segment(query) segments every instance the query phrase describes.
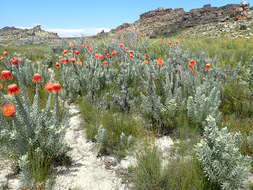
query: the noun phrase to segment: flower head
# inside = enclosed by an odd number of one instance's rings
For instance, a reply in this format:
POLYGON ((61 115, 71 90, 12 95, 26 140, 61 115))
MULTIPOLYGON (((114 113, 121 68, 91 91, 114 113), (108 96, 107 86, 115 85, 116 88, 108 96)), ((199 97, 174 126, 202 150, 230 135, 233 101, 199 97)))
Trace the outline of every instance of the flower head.
POLYGON ((61 83, 53 83, 52 90, 53 93, 56 94, 60 91, 62 90, 62 88, 60 84, 61 83))
POLYGON ((212 67, 211 66, 210 64, 206 64, 205 68, 208 70, 212 67))
POLYGON ((4 57, 2 55, 0 58, 0 61, 4 60, 4 57))
POLYGON ((60 65, 57 61, 56 63, 56 67, 59 68, 60 68, 60 65))
POLYGON ((76 58, 72 58, 69 60, 73 63, 77 62, 76 61, 76 58))
POLYGON ((14 96, 18 94, 20 90, 19 89, 17 85, 18 84, 10 84, 12 85, 8 85, 8 94, 10 95, 14 95, 14 96))
POLYGON ((162 66, 164 62, 162 59, 158 59, 157 61, 157 65, 160 66, 162 66))
POLYGON ((81 66, 83 65, 82 61, 77 62, 78 65, 81 66))
POLYGON ((42 82, 42 78, 40 74, 39 73, 35 73, 33 77, 33 81, 34 83, 38 83, 42 82))
POLYGON ((144 60, 143 63, 144 64, 148 64, 150 62, 148 60, 144 60))
POLYGON ((74 48, 74 44, 72 42, 71 44, 70 42, 69 47, 74 48))
POLYGON ((145 57, 147 58, 151 55, 149 53, 145 53, 145 57))
POLYGON ((191 68, 191 70, 194 66, 196 62, 195 60, 190 60, 189 64, 189 68, 191 68))
POLYGON ((15 65, 13 66, 17 66, 22 63, 21 62, 18 58, 13 58, 10 60, 10 64, 15 65))
POLYGON ((88 51, 91 53, 93 52, 93 49, 91 48, 90 47, 88 51))
POLYGON ((3 115, 7 117, 11 117, 14 116, 15 112, 16 114, 16 106, 12 104, 6 104, 2 107, 2 111, 1 109, 3 115))
POLYGON ((103 66, 108 66, 108 62, 106 61, 105 60, 103 64, 105 65, 103 66))
POLYGON ((64 54, 68 54, 68 50, 64 50, 63 53, 64 54))
POLYGON ((111 55, 114 56, 118 53, 114 50, 115 51, 112 51, 111 55))
POLYGON ((13 75, 12 74, 9 70, 3 70, 1 73, 1 79, 4 80, 12 80, 13 79, 13 75))
POLYGON ((0 84, 0 90, 4 87, 2 86, 4 85, 0 84))
POLYGON ((79 55, 81 53, 79 51, 75 50, 74 53, 75 55, 79 55))
POLYGON ((45 86, 45 89, 49 91, 50 92, 52 92, 54 83, 52 82, 47 82, 45 86))
POLYGON ((4 56, 7 56, 8 54, 7 50, 6 52, 5 50, 3 53, 4 56))
POLYGON ((120 44, 120 48, 123 48, 124 46, 124 44, 120 44))

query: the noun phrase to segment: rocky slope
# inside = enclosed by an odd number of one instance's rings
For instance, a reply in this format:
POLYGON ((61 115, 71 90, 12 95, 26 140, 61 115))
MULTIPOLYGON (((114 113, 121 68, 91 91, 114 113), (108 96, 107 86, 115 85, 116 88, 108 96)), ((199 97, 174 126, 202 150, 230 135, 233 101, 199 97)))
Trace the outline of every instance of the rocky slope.
POLYGON ((244 1, 239 4, 230 4, 220 7, 213 7, 209 4, 202 7, 204 8, 194 9, 190 10, 189 12, 185 12, 183 8, 173 9, 167 9, 159 8, 155 10, 142 14, 139 19, 135 22, 131 24, 125 23, 121 25, 115 29, 111 30, 111 33, 127 32, 135 30, 150 37, 161 36, 170 36, 180 31, 190 28, 202 25, 213 23, 221 23, 234 21, 245 20, 249 20, 253 19, 253 12, 250 8, 249 3, 244 1))
POLYGON ((39 43, 42 41, 46 40, 59 39, 59 36, 55 33, 49 32, 42 30, 40 25, 38 25, 31 29, 23 29, 12 27, 5 27, 1 29, 0 30, 0 43, 12 42, 13 41, 17 42, 32 43, 39 43))

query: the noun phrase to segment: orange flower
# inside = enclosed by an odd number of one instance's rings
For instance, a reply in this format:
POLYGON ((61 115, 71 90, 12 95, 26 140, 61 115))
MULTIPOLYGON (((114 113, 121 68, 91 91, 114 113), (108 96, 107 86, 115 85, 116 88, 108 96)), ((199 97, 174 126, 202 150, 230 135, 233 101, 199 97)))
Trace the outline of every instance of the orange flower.
POLYGON ((42 78, 40 74, 39 73, 35 73, 33 77, 33 81, 34 83, 38 83, 42 82, 42 78))
POLYGON ((10 84, 12 85, 8 85, 8 94, 10 95, 14 95, 14 96, 18 94, 19 93, 19 89, 17 85, 15 84, 10 84))
POLYGON ((76 60, 75 58, 71 58, 70 60, 73 64, 74 62, 75 64, 76 60))
POLYGON ((147 58, 151 55, 149 53, 145 53, 145 57, 147 58))
POLYGON ((104 66, 108 66, 108 62, 106 61, 102 64, 104 64, 104 66))
POLYGON ((49 91, 50 92, 52 92, 54 83, 52 82, 47 82, 45 86, 45 89, 49 91))
POLYGON ((10 60, 10 64, 17 66, 22 63, 21 62, 18 58, 13 58, 10 60))
POLYGON ((158 59, 157 61, 157 65, 160 66, 162 66, 164 62, 162 59, 158 59))
POLYGON ((80 61, 76 63, 80 66, 81 66, 84 64, 80 61))
POLYGON ((2 55, 0 58, 0 61, 4 60, 4 57, 2 55))
POLYGON ((7 70, 3 70, 1 74, 1 79, 4 80, 12 80, 13 78, 13 76, 11 72, 7 70))
POLYGON ((56 63, 56 67, 59 68, 60 68, 60 65, 57 61, 56 63))
POLYGON ((74 53, 75 55, 79 55, 81 53, 79 51, 75 50, 74 53))
POLYGON ((100 54, 98 53, 97 52, 94 56, 95 59, 99 58, 100 54))
POLYGON ((143 63, 144 64, 148 64, 150 62, 148 60, 144 60, 143 63))
POLYGON ((118 53, 114 50, 115 51, 112 51, 111 55, 114 56, 118 53))
POLYGON ((6 52, 5 50, 3 53, 4 56, 7 56, 8 54, 7 50, 6 52))
POLYGON ((2 86, 4 85, 0 84, 0 90, 4 87, 2 86))
POLYGON ((7 117, 11 117, 14 116, 15 112, 16 114, 16 106, 12 104, 6 104, 2 107, 2 111, 1 109, 3 115, 7 117))
POLYGON ((64 50, 63 53, 64 54, 68 54, 68 50, 64 50))
POLYGON ((72 42, 71 44, 70 42, 69 47, 74 48, 74 44, 72 42))
POLYGON ((205 68, 208 70, 212 67, 211 66, 210 64, 206 64, 205 68))
POLYGON ((54 94, 57 94, 60 90, 61 92, 62 88, 60 84, 61 83, 54 83, 52 87, 52 90, 54 94))

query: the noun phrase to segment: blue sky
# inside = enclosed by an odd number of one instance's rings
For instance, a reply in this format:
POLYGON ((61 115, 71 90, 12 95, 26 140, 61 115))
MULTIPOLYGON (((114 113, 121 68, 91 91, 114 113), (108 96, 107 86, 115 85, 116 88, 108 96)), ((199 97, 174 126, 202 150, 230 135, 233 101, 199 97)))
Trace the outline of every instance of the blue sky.
MULTIPOLYGON (((78 36, 84 34, 86 35, 93 34, 103 29, 108 30, 114 28, 123 23, 126 22, 132 23, 138 19, 140 14, 160 7, 167 8, 183 8, 187 11, 193 8, 198 8, 203 7, 204 4, 210 4, 213 6, 221 6, 232 3, 233 4, 239 4, 242 0, 175 0, 107 0, 34 0, 1 0, 0 23, 0 28, 7 26, 13 26, 26 28, 34 26, 38 24, 42 25, 42 28, 51 31, 57 32, 62 36, 78 36)), ((253 0, 249 0, 250 4, 253 5, 253 0)))

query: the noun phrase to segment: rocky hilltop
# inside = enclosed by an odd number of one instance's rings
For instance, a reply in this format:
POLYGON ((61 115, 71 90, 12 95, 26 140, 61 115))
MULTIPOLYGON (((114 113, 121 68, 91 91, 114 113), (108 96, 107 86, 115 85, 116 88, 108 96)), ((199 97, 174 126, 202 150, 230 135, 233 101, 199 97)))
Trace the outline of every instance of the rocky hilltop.
POLYGON ((43 41, 55 39, 59 39, 59 36, 55 33, 49 32, 42 30, 40 25, 38 25, 30 29, 23 29, 12 27, 5 27, 1 29, 0 30, 0 43, 12 42, 19 43, 17 42, 24 43, 40 43, 43 41))
POLYGON ((183 8, 173 9, 169 8, 169 9, 160 8, 141 14, 139 20, 131 24, 125 23, 114 29, 110 31, 113 33, 136 30, 136 29, 141 33, 151 37, 160 36, 170 36, 179 31, 193 27, 213 23, 218 23, 230 21, 247 20, 253 19, 253 12, 250 8, 249 3, 244 1, 239 4, 230 4, 220 7, 213 7, 209 4, 203 6, 203 8, 193 9, 186 13, 183 8))

